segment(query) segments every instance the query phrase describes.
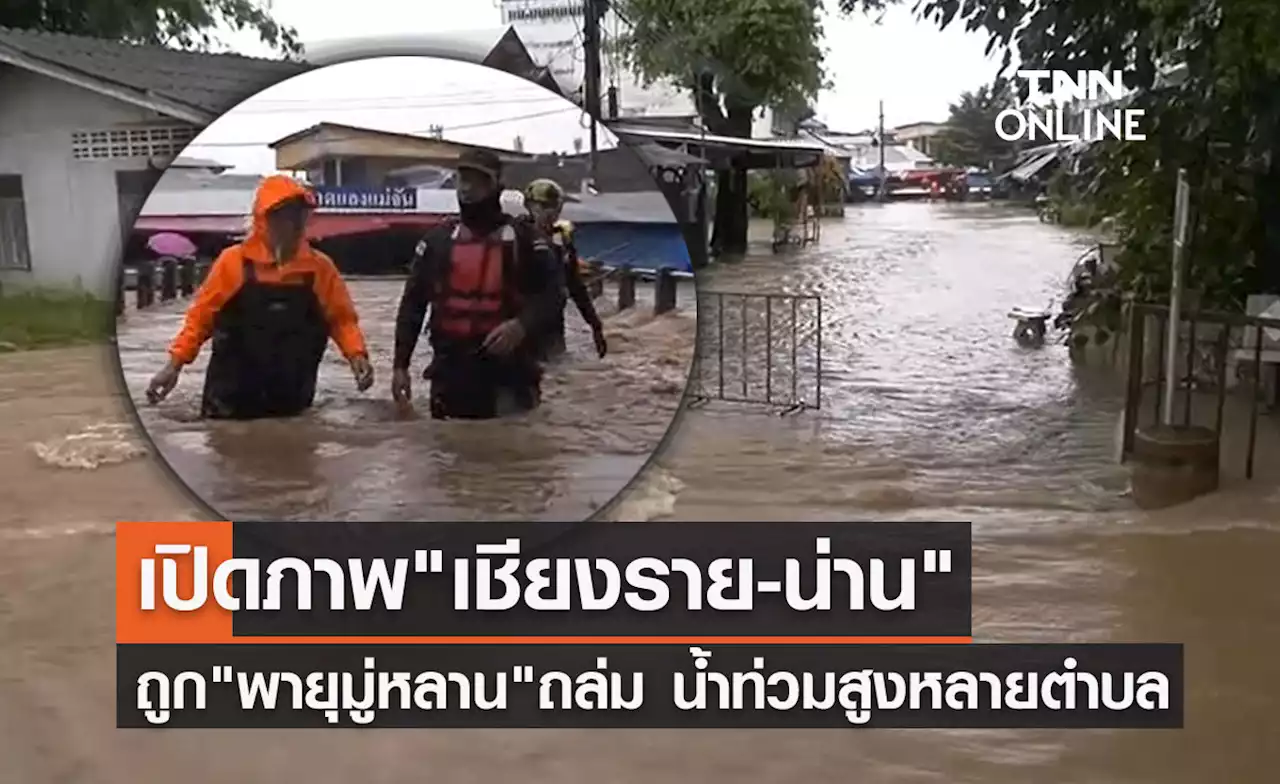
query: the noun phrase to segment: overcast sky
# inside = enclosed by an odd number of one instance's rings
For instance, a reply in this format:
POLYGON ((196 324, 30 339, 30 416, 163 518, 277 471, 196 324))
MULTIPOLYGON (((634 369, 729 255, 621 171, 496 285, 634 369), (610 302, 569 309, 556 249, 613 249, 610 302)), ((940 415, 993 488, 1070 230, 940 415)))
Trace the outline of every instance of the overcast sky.
MULTIPOLYGON (((433 125, 443 125, 445 137, 509 148, 519 135, 529 151, 571 150, 574 137, 585 137, 580 114, 570 104, 520 79, 473 65, 423 58, 384 58, 325 68, 276 85, 222 118, 203 133, 188 154, 217 158, 242 170, 271 170, 274 160, 264 144, 323 120, 386 130, 424 133, 433 125)), ((963 91, 975 89, 995 77, 999 60, 983 56, 984 38, 955 29, 940 33, 931 23, 917 22, 906 8, 889 11, 879 23, 864 17, 827 20, 827 68, 835 86, 819 98, 819 119, 840 130, 858 130, 875 126, 879 100, 885 101, 886 126, 946 119, 948 105, 963 91)), ((274 0, 273 13, 278 20, 296 28, 303 42, 382 34, 431 33, 501 27, 498 0, 360 0, 356 14, 351 3, 334 0, 274 0)), ((228 34, 222 38, 231 50, 267 57, 271 53, 251 34, 228 34)))
MULTIPOLYGON (((372 59, 335 65, 308 72, 266 90, 215 121, 188 149, 187 154, 216 160, 236 167, 237 171, 274 171, 274 153, 264 145, 323 121, 390 131, 427 134, 433 125, 442 125, 445 138, 509 149, 515 147, 515 136, 522 136, 526 151, 573 151, 573 138, 587 136, 580 126, 582 112, 569 101, 520 78, 477 65, 427 57, 400 57, 372 59)), ((601 143, 612 143, 612 137, 602 129, 601 143)))

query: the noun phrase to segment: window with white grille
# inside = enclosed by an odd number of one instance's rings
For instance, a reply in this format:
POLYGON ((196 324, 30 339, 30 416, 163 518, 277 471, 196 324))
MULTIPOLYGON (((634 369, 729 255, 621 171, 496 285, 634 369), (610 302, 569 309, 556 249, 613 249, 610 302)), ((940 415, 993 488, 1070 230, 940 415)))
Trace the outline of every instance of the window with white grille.
POLYGON ((72 133, 72 153, 75 160, 112 160, 136 158, 175 158, 195 137, 198 129, 189 125, 170 125, 83 131, 77 131, 72 133))

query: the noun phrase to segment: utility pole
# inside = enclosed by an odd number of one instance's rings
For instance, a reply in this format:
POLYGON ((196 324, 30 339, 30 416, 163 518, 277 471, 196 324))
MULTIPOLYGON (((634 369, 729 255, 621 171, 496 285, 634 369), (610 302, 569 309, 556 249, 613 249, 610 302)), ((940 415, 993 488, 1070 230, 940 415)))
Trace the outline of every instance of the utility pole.
POLYGON ((598 139, 597 118, 601 109, 601 19, 607 0, 583 0, 583 14, 584 63, 585 71, 583 90, 583 107, 589 114, 589 175, 593 184, 597 178, 598 154, 598 139))
POLYGON ((880 202, 886 200, 886 186, 887 178, 885 168, 885 149, 886 141, 885 136, 884 113, 884 103, 881 99, 879 106, 878 135, 877 133, 879 156, 879 187, 877 193, 877 197, 880 202))

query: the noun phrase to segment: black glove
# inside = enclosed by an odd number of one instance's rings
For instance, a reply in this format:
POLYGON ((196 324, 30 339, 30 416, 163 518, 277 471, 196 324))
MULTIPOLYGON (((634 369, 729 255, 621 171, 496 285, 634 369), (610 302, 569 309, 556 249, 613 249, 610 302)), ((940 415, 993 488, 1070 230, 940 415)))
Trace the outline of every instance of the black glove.
POLYGON ((597 324, 592 326, 592 336, 596 351, 599 358, 603 358, 607 355, 608 347, 603 331, 602 325, 597 324))

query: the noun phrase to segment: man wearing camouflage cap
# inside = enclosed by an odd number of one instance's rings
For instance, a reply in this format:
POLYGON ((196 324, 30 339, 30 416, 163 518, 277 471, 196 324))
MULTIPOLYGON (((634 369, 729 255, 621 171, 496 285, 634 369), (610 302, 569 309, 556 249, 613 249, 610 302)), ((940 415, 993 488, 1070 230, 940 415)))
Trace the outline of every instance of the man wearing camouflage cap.
POLYGON ((429 310, 428 332, 434 355, 423 376, 430 381, 430 407, 432 418, 486 419, 532 409, 540 402, 541 374, 538 338, 553 324, 559 305, 558 259, 546 238, 515 224, 502 210, 502 161, 489 150, 473 149, 464 152, 457 163, 458 218, 428 233, 417 246, 398 311, 392 381, 392 395, 400 406, 409 406, 412 395, 409 367, 429 310))
POLYGON ((556 312, 541 344, 541 355, 549 360, 565 353, 565 293, 573 300, 582 318, 591 330, 597 355, 603 358, 607 352, 607 344, 603 331, 603 326, 581 274, 577 250, 573 240, 573 225, 559 218, 566 198, 560 185, 551 179, 538 179, 529 183, 524 192, 524 201, 531 223, 543 234, 548 237, 559 262, 563 287, 556 312))

